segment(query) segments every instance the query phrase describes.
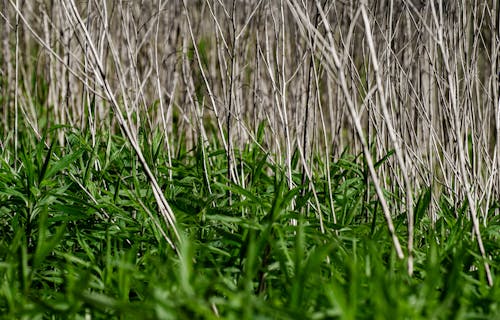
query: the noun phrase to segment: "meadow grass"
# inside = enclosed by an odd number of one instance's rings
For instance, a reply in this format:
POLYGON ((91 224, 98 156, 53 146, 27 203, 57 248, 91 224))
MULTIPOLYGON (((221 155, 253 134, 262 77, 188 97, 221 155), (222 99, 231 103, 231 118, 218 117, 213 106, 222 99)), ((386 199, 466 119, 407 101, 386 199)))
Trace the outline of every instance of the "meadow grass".
MULTIPOLYGON (((455 207, 445 194, 441 196, 438 217, 433 226, 426 214, 430 199, 429 190, 423 190, 416 203, 415 242, 415 274, 409 277, 404 260, 398 259, 376 198, 366 199, 365 193, 374 187, 365 183, 363 155, 352 156, 347 152, 332 162, 333 198, 337 224, 329 216, 327 183, 323 172, 314 174, 320 208, 312 207, 310 187, 301 183, 301 172, 294 172, 296 187, 288 190, 283 168, 269 160, 269 155, 253 144, 238 152, 238 165, 245 168, 246 188, 228 182, 225 153, 214 144, 205 150, 178 148, 170 166, 161 148, 161 135, 149 143, 143 139, 142 147, 175 213, 182 240, 175 252, 160 231, 169 229, 155 214, 157 206, 148 181, 130 148, 122 137, 101 132, 94 148, 89 140, 89 135, 67 127, 56 127, 46 133, 44 139, 63 131, 69 142, 63 147, 45 144, 22 130, 17 159, 11 149, 3 149, 0 168, 0 278, 0 314, 7 319, 386 319, 495 319, 500 313, 500 285, 488 286, 483 262, 471 233, 472 225, 462 212, 467 209, 467 202, 455 207), (322 214, 325 228, 321 233, 318 216, 322 214), (204 171, 204 160, 211 162, 210 171, 204 171), (227 199, 228 189, 232 194, 232 204, 227 199)), ((497 274, 500 264, 499 217, 492 216, 482 231, 493 274, 497 274)), ((396 231, 404 243, 407 230, 405 214, 394 217, 396 231)), ((389 202, 401 201, 387 191, 389 202)))

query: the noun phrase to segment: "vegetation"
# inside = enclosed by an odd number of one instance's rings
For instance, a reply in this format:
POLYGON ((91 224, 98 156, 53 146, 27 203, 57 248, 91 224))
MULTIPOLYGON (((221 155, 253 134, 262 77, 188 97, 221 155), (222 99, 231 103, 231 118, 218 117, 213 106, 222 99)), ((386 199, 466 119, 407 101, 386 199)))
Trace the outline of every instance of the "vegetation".
POLYGON ((40 1, 36 7, 32 3, 8 0, 1 9, 5 30, 1 52, 0 95, 0 319, 498 319, 500 315, 500 153, 500 103, 496 74, 499 58, 499 10, 497 1, 464 1, 444 6, 444 1, 380 1, 376 2, 282 1, 185 1, 181 4, 158 0, 145 3, 109 1, 40 1))
MULTIPOLYGON (((471 234, 471 222, 463 218, 467 203, 456 207, 445 197, 441 198, 437 221, 432 226, 426 214, 430 199, 428 190, 422 192, 416 205, 415 274, 408 276, 405 261, 397 258, 376 198, 365 201, 365 195, 373 186, 365 184, 362 156, 352 157, 346 154, 332 165, 334 205, 339 223, 325 217, 323 234, 315 213, 327 212, 328 194, 324 175, 317 173, 314 181, 321 210, 309 208, 312 195, 307 186, 300 184, 300 172, 293 172, 298 187, 288 190, 283 168, 270 162, 266 153, 253 145, 240 152, 238 165, 245 167, 247 186, 227 185, 225 153, 214 148, 207 149, 205 158, 199 149, 178 149, 171 168, 164 153, 158 151, 162 143, 160 138, 143 149, 175 213, 182 240, 175 252, 161 235, 162 222, 154 214, 155 200, 146 176, 142 173, 135 157, 120 137, 103 133, 94 148, 86 136, 68 128, 59 128, 47 133, 55 138, 56 131, 64 131, 68 142, 64 148, 49 146, 25 134, 20 143, 19 159, 14 159, 8 151, 3 152, 0 185, 2 233, 0 244, 2 281, 0 307, 5 317, 35 319, 44 317, 104 319, 112 316, 125 319, 259 318, 348 319, 372 318, 445 319, 493 318, 500 310, 500 285, 488 286, 483 263, 471 234), (212 162, 208 181, 203 168, 203 160, 212 162), (225 194, 232 192, 232 204, 225 194)), ((500 268, 500 219, 494 216, 482 230, 493 272, 500 268)), ((395 216, 397 235, 406 234, 405 216, 395 216)), ((391 201, 400 201, 388 195, 391 201)))

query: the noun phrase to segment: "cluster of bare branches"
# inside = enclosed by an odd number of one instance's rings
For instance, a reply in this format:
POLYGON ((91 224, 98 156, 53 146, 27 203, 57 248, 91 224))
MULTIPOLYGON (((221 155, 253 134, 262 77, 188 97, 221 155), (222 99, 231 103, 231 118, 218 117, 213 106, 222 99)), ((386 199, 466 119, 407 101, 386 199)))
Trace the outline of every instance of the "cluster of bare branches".
MULTIPOLYGON (((439 194, 448 194, 458 204, 466 199, 481 253, 486 256, 480 237, 480 223, 486 223, 492 205, 500 196, 500 110, 498 73, 500 42, 500 10, 498 0, 429 1, 425 0, 332 1, 264 0, 160 0, 148 1, 2 0, 1 99, 2 144, 17 143, 17 129, 20 123, 40 133, 40 118, 51 124, 66 124, 89 130, 94 135, 101 129, 120 129, 131 143, 152 183, 160 207, 169 224, 174 224, 174 218, 152 173, 143 159, 138 142, 138 131, 152 134, 159 129, 165 136, 165 148, 169 155, 176 151, 178 141, 205 146, 216 136, 222 143, 228 159, 228 179, 245 187, 245 172, 237 164, 237 150, 254 141, 260 123, 264 122, 267 134, 261 146, 286 168, 289 186, 293 187, 292 170, 303 170, 303 182, 312 181, 313 172, 330 172, 330 161, 347 149, 352 153, 363 152, 376 192, 381 204, 399 256, 405 255, 392 226, 392 216, 402 213, 407 214, 409 269, 412 273, 413 222, 414 199, 418 190, 432 187, 433 201, 429 217, 435 220, 439 194), (403 199, 399 207, 390 207, 384 198, 383 189, 389 190, 403 199), (377 170, 373 163, 392 150, 395 155, 377 170), (300 153, 299 168, 292 168, 292 154, 300 153), (34 79, 42 80, 46 87, 37 89, 34 79), (318 155, 325 160, 320 163, 313 160, 318 155), (173 139, 185 135, 185 140, 173 139)), ((324 218, 317 200, 312 204, 322 222, 324 218)), ((337 219, 332 206, 327 219, 337 219)))

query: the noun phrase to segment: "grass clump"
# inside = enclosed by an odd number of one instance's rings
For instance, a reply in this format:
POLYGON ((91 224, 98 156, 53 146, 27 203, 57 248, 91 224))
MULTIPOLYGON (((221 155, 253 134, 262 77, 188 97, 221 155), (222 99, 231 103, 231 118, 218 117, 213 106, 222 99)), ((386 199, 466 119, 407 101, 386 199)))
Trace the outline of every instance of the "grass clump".
MULTIPOLYGON (((90 137, 69 128, 55 128, 40 141, 22 130, 17 159, 11 150, 3 149, 0 161, 0 314, 9 319, 385 319, 493 319, 499 315, 500 288, 498 282, 488 287, 483 262, 471 233, 472 223, 464 217, 467 203, 455 207, 443 194, 435 223, 426 217, 430 190, 423 190, 416 205, 417 219, 415 226, 415 272, 411 278, 406 271, 406 261, 398 259, 385 223, 376 200, 371 186, 364 178, 363 159, 345 154, 332 165, 330 174, 334 182, 332 204, 324 174, 316 173, 314 183, 320 207, 315 207, 309 183, 301 184, 300 171, 294 172, 295 187, 288 189, 286 173, 254 144, 240 151, 237 158, 244 186, 228 183, 225 153, 212 146, 190 150, 179 148, 171 162, 161 151, 161 138, 152 144, 143 143, 146 157, 175 213, 182 240, 176 252, 164 238, 165 223, 152 214, 157 206, 148 181, 124 140, 109 133, 99 134, 93 147, 90 137), (64 147, 47 144, 62 129, 68 141, 64 147), (329 215, 331 204, 337 215, 337 224, 329 215), (324 216, 324 233, 320 228, 318 215, 324 216)), ((482 232, 494 276, 500 265, 499 218, 492 215, 482 232)), ((396 233, 405 240, 406 226, 403 215, 395 218, 396 233)))

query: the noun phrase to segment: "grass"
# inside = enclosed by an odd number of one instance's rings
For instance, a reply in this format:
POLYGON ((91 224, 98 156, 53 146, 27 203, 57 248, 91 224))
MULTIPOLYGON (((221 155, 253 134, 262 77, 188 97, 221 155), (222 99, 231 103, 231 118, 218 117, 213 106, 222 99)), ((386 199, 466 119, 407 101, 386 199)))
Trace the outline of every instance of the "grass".
MULTIPOLYGON (((158 134, 141 142, 146 158, 175 213, 182 240, 176 251, 166 242, 165 223, 156 217, 157 205, 148 180, 124 138, 101 131, 93 148, 90 135, 68 127, 56 127, 47 131, 41 141, 22 128, 17 159, 12 149, 4 148, 0 160, 0 312, 4 319, 386 319, 496 319, 500 316, 500 285, 497 279, 492 287, 488 286, 483 261, 471 232, 473 224, 466 218, 467 202, 455 206, 447 194, 440 195, 436 222, 432 223, 427 215, 430 199, 430 189, 421 190, 415 206, 415 273, 411 278, 406 271, 406 261, 398 259, 372 186, 367 183, 363 156, 345 153, 331 164, 333 203, 338 223, 333 223, 326 172, 315 172, 313 177, 320 208, 316 207, 308 182, 303 183, 300 169, 292 173, 296 187, 288 189, 284 168, 274 163, 269 155, 253 144, 235 154, 245 188, 227 181, 227 157, 216 141, 203 149, 198 144, 192 151, 180 146, 175 152, 171 168, 163 149, 163 138, 158 134), (42 141, 56 141, 57 133, 63 131, 67 141, 64 147, 42 141), (325 232, 320 232, 319 215, 323 218, 325 232)), ((494 278, 500 268, 500 216, 489 215, 486 226, 481 231, 494 278)), ((401 244, 406 245, 406 215, 402 213, 393 218, 401 244)), ((386 189, 387 199, 396 207, 399 198, 386 189)), ((296 154, 291 163, 299 161, 296 154)))
POLYGON ((500 117, 498 81, 498 2, 388 1, 124 1, 44 1, 40 3, 7 0, 1 11, 0 98, 0 319, 500 319, 499 263, 500 259, 500 117))

